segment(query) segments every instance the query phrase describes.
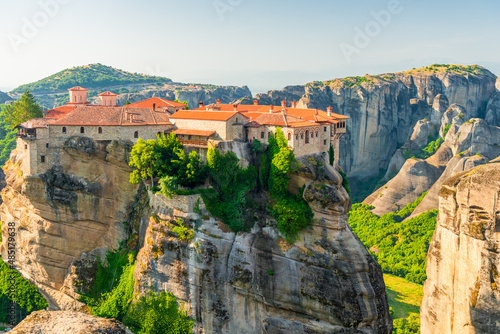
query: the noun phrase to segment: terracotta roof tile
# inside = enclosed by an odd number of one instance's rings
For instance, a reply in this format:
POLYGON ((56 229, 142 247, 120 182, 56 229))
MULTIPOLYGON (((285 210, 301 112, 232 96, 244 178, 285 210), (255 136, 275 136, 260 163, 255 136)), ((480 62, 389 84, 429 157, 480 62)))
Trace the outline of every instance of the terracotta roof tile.
POLYGON ((56 121, 56 119, 50 118, 35 118, 20 124, 15 127, 30 128, 42 128, 47 127, 47 125, 56 121))
POLYGON ((160 98, 158 97, 153 97, 151 98, 137 102, 126 105, 123 107, 130 108, 153 108, 153 104, 155 104, 155 107, 158 108, 165 107, 170 108, 175 107, 175 108, 179 107, 183 107, 186 105, 185 104, 160 98))
POLYGON ((154 111, 151 109, 141 108, 137 108, 130 110, 126 108, 120 107, 88 106, 82 106, 80 107, 76 107, 74 111, 53 123, 55 125, 120 125, 124 126, 159 125, 169 125, 173 124, 169 120, 169 114, 162 112, 154 111), (133 115, 133 121, 131 121, 127 115, 133 115))
POLYGON ((100 94, 97 95, 99 96, 117 96, 118 94, 113 93, 109 91, 105 91, 107 92, 104 92, 100 94))
POLYGON ((78 86, 76 86, 74 87, 67 90, 69 91, 88 91, 88 89, 78 86))
POLYGON ((76 108, 76 106, 74 105, 65 105, 46 111, 44 111, 45 117, 46 118, 50 118, 59 119, 65 116, 76 108))

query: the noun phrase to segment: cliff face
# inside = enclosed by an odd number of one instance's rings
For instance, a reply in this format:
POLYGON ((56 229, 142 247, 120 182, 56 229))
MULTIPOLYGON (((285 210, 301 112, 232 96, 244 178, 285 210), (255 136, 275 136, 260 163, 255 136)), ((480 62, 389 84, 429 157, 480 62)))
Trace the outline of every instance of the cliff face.
MULTIPOLYGON (((361 177, 378 174, 379 168, 387 168, 390 160, 396 150, 408 141, 418 120, 426 119, 439 121, 449 105, 457 104, 464 108, 466 120, 473 117, 483 116, 488 102, 495 90, 495 76, 484 68, 473 73, 446 71, 432 71, 422 69, 399 73, 392 73, 355 79, 351 78, 333 80, 328 82, 288 87, 281 91, 273 91, 255 96, 260 101, 279 105, 281 100, 300 101, 298 106, 325 109, 329 106, 333 106, 335 112, 351 117, 348 122, 348 134, 342 138, 340 156, 344 158, 340 163, 350 176, 361 177)), ((491 118, 497 117, 495 106, 491 103, 491 118)))
MULTIPOLYGON (((23 275, 33 281, 44 295, 53 309, 75 309, 82 305, 73 299, 77 297, 73 284, 75 261, 83 262, 99 254, 103 255, 108 248, 118 246, 119 242, 127 237, 127 231, 123 222, 128 220, 138 186, 129 183, 130 170, 127 163, 132 142, 95 142, 89 139, 76 137, 72 142, 72 148, 68 147, 61 148, 61 165, 54 167, 44 174, 36 176, 23 176, 19 167, 23 162, 15 149, 12 153, 10 160, 4 167, 7 185, 2 192, 3 203, 0 209, 1 222, 16 222, 16 265, 23 275)), ((6 240, 8 224, 4 223, 2 227, 3 240, 6 240)), ((2 259, 6 260, 6 245, 1 244, 2 259)))
POLYGON ((500 284, 499 268, 500 264, 500 163, 491 163, 456 175, 445 181, 439 193, 439 213, 436 230, 431 241, 427 262, 427 280, 424 286, 424 296, 421 309, 421 333, 500 333, 500 293, 498 288, 500 284))
POLYGON ((342 177, 318 156, 300 159, 298 174, 293 175, 290 184, 292 190, 305 185, 304 198, 316 214, 313 226, 301 233, 296 244, 290 245, 280 236, 268 216, 256 217, 257 222, 251 232, 235 234, 207 213, 201 200, 197 205, 197 195, 168 200, 162 196, 151 197, 153 219, 148 212, 143 221, 145 232, 135 271, 136 292, 143 293, 149 290, 168 290, 184 301, 196 322, 196 333, 391 333, 391 326, 381 269, 347 225, 347 213, 350 207, 349 197, 342 185, 342 177), (173 223, 179 217, 186 225, 195 228, 195 237, 191 242, 183 241, 172 231, 173 223))

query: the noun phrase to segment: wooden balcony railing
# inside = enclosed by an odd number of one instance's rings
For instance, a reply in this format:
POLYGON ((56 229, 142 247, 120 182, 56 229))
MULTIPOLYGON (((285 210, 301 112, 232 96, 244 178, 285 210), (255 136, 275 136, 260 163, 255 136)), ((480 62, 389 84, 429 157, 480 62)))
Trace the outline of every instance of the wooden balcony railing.
POLYGON ((184 140, 180 139, 179 141, 184 145, 186 146, 203 147, 208 147, 208 143, 207 141, 189 140, 184 140))

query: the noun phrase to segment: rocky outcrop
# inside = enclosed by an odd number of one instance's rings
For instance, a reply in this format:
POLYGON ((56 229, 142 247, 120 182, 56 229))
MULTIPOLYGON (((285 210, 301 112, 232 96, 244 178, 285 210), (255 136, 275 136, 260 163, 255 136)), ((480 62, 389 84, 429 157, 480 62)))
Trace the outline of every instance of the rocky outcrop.
MULTIPOLYGON (((0 209, 0 214, 2 222, 14 222, 17 230, 16 239, 16 265, 22 274, 36 284, 49 303, 51 309, 77 309, 82 305, 74 299, 79 298, 72 281, 77 269, 74 265, 74 261, 87 262, 99 255, 103 256, 108 248, 117 247, 119 242, 127 238, 128 232, 123 222, 127 220, 133 206, 138 186, 129 183, 130 169, 127 164, 132 142, 113 141, 95 142, 89 138, 73 137, 60 151, 60 164, 54 166, 42 175, 24 176, 20 168, 23 162, 15 149, 4 168, 7 184, 2 193, 3 203, 0 209)), ((6 260, 6 245, 1 244, 2 259, 6 260)), ((2 233, 5 241, 8 224, 2 224, 2 233)))
POLYGON ((197 333, 391 333, 391 324, 381 269, 347 225, 347 213, 350 207, 349 197, 342 185, 342 176, 317 155, 299 159, 298 172, 292 175, 290 190, 296 190, 305 185, 303 196, 314 211, 315 217, 313 225, 301 233, 295 245, 288 244, 278 232, 272 219, 264 214, 256 216, 256 224, 250 232, 235 234, 207 212, 197 195, 178 197, 170 200, 158 195, 151 198, 153 216, 146 214, 143 221, 146 229, 135 270, 136 292, 141 293, 151 290, 169 290, 182 300, 194 319, 197 333), (194 228, 195 236, 192 241, 181 240, 171 229, 180 218, 186 226, 194 228))
POLYGON ((424 68, 407 72, 384 74, 359 78, 338 79, 321 83, 316 82, 303 86, 295 86, 287 87, 281 91, 273 91, 255 96, 262 102, 279 104, 281 100, 292 101, 299 101, 298 106, 325 109, 330 106, 334 107, 334 111, 350 117, 347 128, 348 134, 342 138, 340 156, 344 158, 339 162, 350 177, 362 177, 378 174, 380 168, 385 169, 396 150, 409 140, 416 122, 425 118, 433 122, 439 123, 442 115, 449 105, 455 104, 464 108, 464 120, 481 116, 490 98, 495 91, 495 75, 483 68, 473 73, 448 71, 429 71, 424 68))
POLYGON ((89 315, 84 313, 65 311, 38 311, 31 314, 8 333, 15 334, 30 334, 34 333, 55 334, 67 333, 70 334, 134 334, 127 327, 118 321, 113 319, 107 319, 89 315))
MULTIPOLYGON (((437 209, 437 195, 444 181, 456 173, 484 164, 500 155, 500 128, 488 125, 486 121, 479 119, 472 119, 466 122, 456 122, 457 116, 452 123, 444 142, 435 154, 426 160, 412 159, 406 160, 397 175, 391 180, 364 200, 364 203, 375 206, 372 212, 378 215, 390 212, 394 212, 417 199, 423 192, 428 191, 427 195, 408 218, 412 218, 428 210, 437 209)), ((396 160, 396 153, 389 167, 396 168, 401 159, 396 160)), ((424 122, 418 122, 423 126, 424 122)))
POLYGON ((499 249, 500 245, 500 163, 493 163, 459 173, 445 181, 439 192, 439 213, 436 230, 431 242, 427 260, 427 280, 424 286, 424 294, 421 310, 421 333, 457 334, 462 333, 500 333, 500 325, 497 321, 500 317, 500 277, 499 273, 500 263, 499 249))

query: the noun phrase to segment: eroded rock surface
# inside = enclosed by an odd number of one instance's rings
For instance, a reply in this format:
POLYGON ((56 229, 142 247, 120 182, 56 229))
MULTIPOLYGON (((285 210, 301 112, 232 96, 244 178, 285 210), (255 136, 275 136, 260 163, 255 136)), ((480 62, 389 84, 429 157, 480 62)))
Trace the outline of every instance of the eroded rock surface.
MULTIPOLYGON (((132 142, 95 142, 87 138, 73 137, 61 150, 60 163, 41 175, 26 176, 22 174, 20 167, 23 162, 15 149, 4 168, 7 184, 2 193, 3 203, 0 209, 0 214, 2 222, 15 222, 17 230, 17 266, 22 274, 36 284, 49 303, 51 309, 77 309, 82 305, 74 299, 79 297, 73 285, 73 279, 75 270, 74 261, 92 261, 98 255, 103 255, 108 248, 117 247, 120 241, 127 238, 127 231, 123 222, 128 220, 128 216, 133 207, 134 200, 138 187, 129 183, 130 168, 126 165, 132 142)), ((5 241, 8 224, 2 224, 2 232, 5 241)), ((6 260, 6 245, 2 244, 1 248, 2 256, 6 260)))
POLYGON ((65 311, 38 311, 31 314, 8 333, 15 334, 32 334, 36 333, 51 334, 60 334, 64 333, 71 334, 134 334, 127 327, 118 321, 113 319, 107 319, 89 315, 84 313, 65 311))
POLYGON ((439 213, 436 230, 431 242, 427 260, 427 280, 424 286, 424 295, 421 310, 421 333, 462 334, 500 333, 500 303, 500 277, 498 269, 500 265, 500 163, 492 163, 459 173, 445 181, 439 192, 439 213))
POLYGON ((392 328, 381 270, 359 240, 351 231, 347 223, 347 213, 350 207, 349 197, 342 185, 342 177, 318 155, 299 159, 298 171, 290 180, 290 190, 296 190, 305 185, 304 198, 315 212, 314 226, 302 232, 294 245, 288 244, 278 233, 271 217, 260 217, 251 232, 236 234, 208 214, 197 195, 168 199, 158 195, 151 199, 153 211, 157 218, 144 217, 144 223, 147 228, 135 270, 136 292, 143 293, 149 290, 169 290, 183 301, 195 320, 196 333, 390 333, 392 328), (190 242, 181 240, 172 232, 173 222, 178 218, 184 219, 185 224, 195 228, 195 238, 190 242))

